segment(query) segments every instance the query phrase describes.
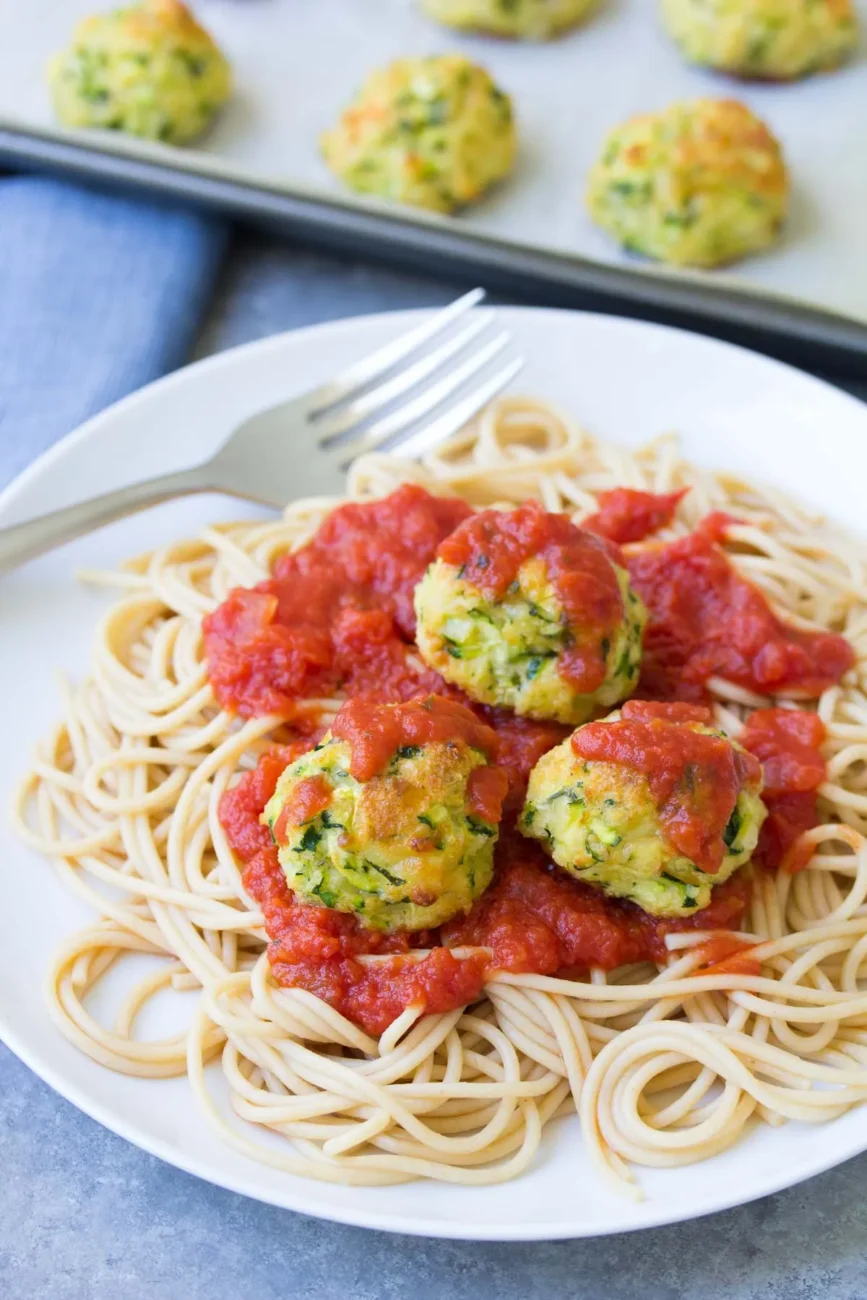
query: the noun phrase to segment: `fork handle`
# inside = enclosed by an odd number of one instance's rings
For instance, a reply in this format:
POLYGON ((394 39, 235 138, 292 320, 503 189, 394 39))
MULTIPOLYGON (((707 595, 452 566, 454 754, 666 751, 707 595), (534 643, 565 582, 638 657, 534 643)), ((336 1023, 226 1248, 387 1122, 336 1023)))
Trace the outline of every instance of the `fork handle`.
POLYGON ((65 543, 107 524, 146 508, 180 496, 208 490, 211 485, 199 467, 150 479, 100 495, 61 509, 0 529, 0 574, 65 543))

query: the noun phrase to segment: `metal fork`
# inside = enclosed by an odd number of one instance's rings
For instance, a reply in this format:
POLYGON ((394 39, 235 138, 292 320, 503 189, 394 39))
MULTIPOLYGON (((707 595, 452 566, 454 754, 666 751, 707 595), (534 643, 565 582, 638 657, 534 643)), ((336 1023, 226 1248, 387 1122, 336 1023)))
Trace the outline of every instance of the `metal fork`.
POLYGON ((515 377, 524 362, 518 357, 494 368, 492 364, 511 341, 505 329, 492 332, 493 311, 469 312, 485 295, 476 288, 325 384, 251 417, 233 432, 211 459, 190 469, 158 476, 0 530, 0 573, 116 519, 186 494, 218 491, 281 509, 293 497, 335 492, 350 462, 365 452, 384 446, 411 457, 438 445, 458 431, 515 377))

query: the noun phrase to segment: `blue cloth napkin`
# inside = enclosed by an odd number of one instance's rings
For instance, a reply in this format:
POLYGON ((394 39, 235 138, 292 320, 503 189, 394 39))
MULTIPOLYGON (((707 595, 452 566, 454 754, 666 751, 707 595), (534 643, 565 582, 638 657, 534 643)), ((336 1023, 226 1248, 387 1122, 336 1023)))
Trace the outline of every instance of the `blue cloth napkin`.
POLYGON ((224 223, 189 210, 96 192, 49 177, 0 176, 0 486, 43 450, 100 409, 185 361, 215 282, 229 235, 224 223))

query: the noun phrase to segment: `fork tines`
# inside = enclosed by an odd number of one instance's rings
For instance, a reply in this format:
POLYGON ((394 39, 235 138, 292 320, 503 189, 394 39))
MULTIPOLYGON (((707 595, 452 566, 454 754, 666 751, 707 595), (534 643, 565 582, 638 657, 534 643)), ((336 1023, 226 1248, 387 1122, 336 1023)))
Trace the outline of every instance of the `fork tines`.
POLYGON ((474 312, 467 323, 464 319, 484 296, 484 290, 476 288, 309 395, 308 415, 320 443, 343 465, 370 449, 385 446, 415 455, 442 442, 456 432, 515 377, 523 363, 518 357, 493 370, 492 365, 512 341, 507 330, 493 330, 497 319, 493 310, 474 312))

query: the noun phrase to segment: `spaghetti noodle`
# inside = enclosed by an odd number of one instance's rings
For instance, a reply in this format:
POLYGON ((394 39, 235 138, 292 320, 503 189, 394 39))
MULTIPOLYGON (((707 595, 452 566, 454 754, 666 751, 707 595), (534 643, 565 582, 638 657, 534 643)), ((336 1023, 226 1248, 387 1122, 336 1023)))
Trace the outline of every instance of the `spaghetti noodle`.
MULTIPOLYGON (((129 562, 119 573, 82 575, 121 592, 97 628, 89 680, 64 692, 63 720, 33 761, 15 802, 16 829, 27 844, 52 859, 63 881, 101 917, 61 946, 50 972, 47 1003, 58 1028, 80 1049, 111 1070, 153 1078, 187 1074, 199 1102, 223 1138, 248 1156, 288 1172, 346 1184, 385 1185, 423 1176, 464 1185, 506 1181, 531 1165, 547 1122, 578 1108, 583 1138, 601 1171, 637 1196, 632 1165, 672 1166, 705 1159, 735 1143, 751 1121, 824 1121, 867 1099, 867 696, 867 553, 804 509, 727 473, 710 473, 684 462, 668 436, 634 453, 598 442, 541 402, 506 398, 448 447, 417 465, 380 453, 355 463, 349 497, 381 496, 407 481, 478 506, 535 499, 580 521, 597 511, 599 494, 616 487, 685 495, 660 537, 683 535, 711 511, 725 511, 739 520, 726 531, 728 557, 790 625, 841 632, 855 649, 855 666, 817 701, 828 773, 817 791, 822 824, 802 833, 795 846, 802 871, 758 872, 742 930, 719 946, 720 935, 696 929, 668 935, 669 958, 575 978, 500 972, 489 979, 479 1003, 434 1016, 411 1005, 376 1039, 307 990, 279 986, 268 963, 263 915, 247 892, 219 815, 220 799, 286 731, 278 715, 239 719, 216 703, 203 653, 201 620, 236 588, 266 579, 276 557, 308 541, 335 503, 318 499, 291 504, 280 521, 222 525, 129 562), (134 953, 160 957, 158 968, 133 987, 108 1028, 95 1021, 87 999, 111 967, 134 953), (197 991, 197 1006, 189 1030, 156 1042, 137 1037, 136 1022, 148 999, 168 989, 197 991), (208 1068, 220 1062, 237 1122, 213 1098, 208 1068)), ((751 712, 778 703, 718 677, 708 683, 718 724, 737 737, 751 712)), ((308 715, 326 723, 343 701, 333 695, 304 702, 308 715)))

